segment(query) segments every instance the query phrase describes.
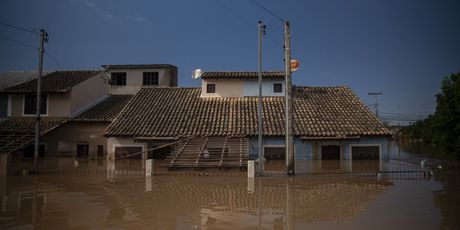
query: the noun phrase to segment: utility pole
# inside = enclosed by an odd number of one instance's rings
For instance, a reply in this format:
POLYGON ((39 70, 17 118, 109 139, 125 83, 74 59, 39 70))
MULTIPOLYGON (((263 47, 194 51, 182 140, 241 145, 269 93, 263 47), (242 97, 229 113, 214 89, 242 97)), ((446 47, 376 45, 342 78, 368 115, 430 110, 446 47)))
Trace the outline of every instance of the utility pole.
POLYGON ((286 73, 285 80, 285 111, 286 117, 285 126, 286 144, 285 148, 286 152, 286 165, 287 175, 292 176, 295 174, 294 157, 293 131, 293 125, 292 92, 291 69, 291 58, 290 35, 290 25, 288 21, 285 21, 284 24, 285 40, 284 38, 285 46, 285 75, 286 73))
POLYGON ((375 100, 375 105, 374 103, 375 108, 375 112, 377 117, 379 118, 378 100, 378 96, 382 95, 384 93, 380 92, 369 92, 368 95, 373 96, 374 96, 375 100))
POLYGON ((264 25, 262 21, 259 21, 258 24, 258 60, 258 92, 259 90, 258 97, 258 160, 259 164, 258 165, 258 171, 260 176, 263 173, 264 169, 264 163, 265 157, 264 159, 263 142, 263 129, 262 100, 262 38, 264 34, 265 36, 266 25, 264 25))
POLYGON ((40 32, 40 39, 39 58, 38 72, 37 83, 37 88, 36 109, 36 113, 35 134, 34 159, 34 168, 35 172, 38 172, 38 165, 39 147, 40 125, 40 119, 41 113, 40 109, 41 105, 41 82, 43 67, 43 55, 45 50, 44 49, 44 43, 47 42, 48 36, 47 32, 43 29, 41 29, 40 32))

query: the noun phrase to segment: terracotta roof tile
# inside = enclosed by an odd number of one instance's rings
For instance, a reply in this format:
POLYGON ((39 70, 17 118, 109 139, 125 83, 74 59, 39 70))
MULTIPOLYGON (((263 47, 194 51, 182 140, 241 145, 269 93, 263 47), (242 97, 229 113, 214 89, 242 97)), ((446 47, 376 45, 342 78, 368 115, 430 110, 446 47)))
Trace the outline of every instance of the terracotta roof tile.
MULTIPOLYGON (((225 98, 200 98, 201 88, 145 88, 136 94, 117 118, 108 128, 107 136, 139 136, 162 137, 200 136, 238 136, 257 135, 257 97, 225 98)), ((294 131, 295 135, 311 137, 341 137, 363 135, 390 135, 390 131, 382 123, 359 99, 348 87, 296 87, 296 96, 294 103, 294 131)), ((265 135, 284 135, 284 97, 263 97, 264 116, 263 129, 265 135)))
MULTIPOLYGON (((1 122, 0 125, 0 154, 8 154, 20 149, 26 146, 34 141, 35 122, 35 118, 31 117, 13 117, 1 122)), ((40 131, 41 135, 45 134, 50 131, 56 128, 65 122, 67 118, 59 118, 41 117, 41 129, 40 131)))
MULTIPOLYGON (((0 91, 23 83, 37 78, 37 71, 8 71, 10 72, 1 73, 0 76, 0 91)), ((48 74, 52 72, 49 71, 43 71, 43 76, 48 74)))
POLYGON ((110 122, 119 114, 128 102, 132 97, 132 95, 111 95, 105 99, 87 110, 77 116, 70 119, 70 121, 79 121, 110 122))
MULTIPOLYGON (((35 133, 35 117, 12 117, 0 122, 0 133, 35 133)), ((45 133, 65 122, 68 118, 60 117, 41 117, 41 134, 45 133)))
MULTIPOLYGON (((66 92, 76 85, 100 73, 100 71, 58 71, 42 76, 42 93, 61 93, 66 92)), ((4 92, 9 93, 32 93, 36 92, 37 81, 36 79, 5 89, 4 92)))

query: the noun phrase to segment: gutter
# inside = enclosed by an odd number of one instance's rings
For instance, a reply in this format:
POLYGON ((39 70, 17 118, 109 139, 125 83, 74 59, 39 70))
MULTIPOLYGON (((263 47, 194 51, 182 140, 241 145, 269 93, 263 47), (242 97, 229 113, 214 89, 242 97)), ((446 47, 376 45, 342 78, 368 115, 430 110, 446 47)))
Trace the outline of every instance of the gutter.
POLYGON ((315 137, 307 136, 300 136, 300 139, 303 140, 358 140, 362 137, 358 136, 332 136, 328 137, 322 136, 315 137))

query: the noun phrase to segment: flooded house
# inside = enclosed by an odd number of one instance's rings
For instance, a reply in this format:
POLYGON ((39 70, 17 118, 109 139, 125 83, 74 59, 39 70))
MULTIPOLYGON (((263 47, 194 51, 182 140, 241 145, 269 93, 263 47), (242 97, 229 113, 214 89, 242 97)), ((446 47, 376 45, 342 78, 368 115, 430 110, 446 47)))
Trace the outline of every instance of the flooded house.
MULTIPOLYGON (((69 118, 77 114, 101 100, 107 95, 107 89, 106 80, 102 72, 98 71, 56 71, 42 76, 42 93, 40 106, 41 125, 40 156, 56 155, 63 151, 66 147, 65 143, 67 139, 78 138, 71 133, 68 133, 58 139, 47 139, 46 135, 67 122, 69 118)), ((5 89, 2 93, 8 95, 8 104, 7 119, 0 124, 1 143, 0 150, 1 154, 8 154, 15 153, 14 156, 21 157, 33 157, 33 145, 35 126, 36 104, 36 89, 37 81, 36 79, 5 89)), ((77 133, 82 131, 73 130, 77 133)))
MULTIPOLYGON (((142 152, 144 160, 151 153, 155 159, 160 146, 167 146, 170 155, 166 157, 168 168, 245 168, 249 159, 258 160, 258 131, 257 112, 258 72, 204 72, 201 76, 201 88, 143 88, 133 97, 120 114, 107 129, 108 145, 108 158, 119 159, 142 152)), ((294 94, 294 137, 296 170, 310 171, 314 166, 308 163, 315 161, 338 160, 339 164, 332 167, 346 168, 351 167, 351 163, 343 164, 339 162, 350 162, 361 159, 372 159, 377 161, 389 158, 391 133, 387 128, 359 99, 351 89, 345 86, 323 87, 315 87, 295 86, 293 90, 294 94)), ((285 125, 284 72, 263 72, 263 144, 264 160, 258 163, 267 165, 266 170, 284 170, 285 164, 285 125)))
MULTIPOLYGON (((165 64, 151 64, 147 65, 103 65, 105 71, 58 71, 42 76, 42 99, 40 151, 40 156, 61 156, 82 158, 101 159, 106 158, 107 146, 107 140, 104 136, 107 127, 124 107, 131 98, 135 94, 143 87, 151 88, 156 87, 168 87, 177 85, 177 67, 165 64)), ((4 90, 4 94, 8 95, 8 115, 6 120, 0 124, 0 152, 4 154, 16 153, 14 155, 20 157, 33 157, 33 143, 35 122, 36 98, 36 79, 4 90)))

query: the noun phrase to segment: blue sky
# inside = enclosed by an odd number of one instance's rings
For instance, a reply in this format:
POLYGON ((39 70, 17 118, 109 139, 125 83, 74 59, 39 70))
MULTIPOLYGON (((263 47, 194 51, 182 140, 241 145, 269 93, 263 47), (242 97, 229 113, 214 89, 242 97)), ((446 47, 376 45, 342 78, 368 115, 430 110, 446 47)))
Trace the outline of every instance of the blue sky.
MULTIPOLYGON (((249 0, 158 0, 154 1, 100 0, 1 0, 0 5, 0 22, 27 28, 42 28, 48 31, 51 40, 46 45, 45 68, 50 70, 63 69, 94 69, 103 64, 131 64, 166 63, 179 66, 179 86, 198 86, 200 81, 191 79, 191 72, 197 68, 210 71, 257 71, 257 22, 262 19, 269 28, 263 42, 263 65, 265 70, 283 70, 283 24, 249 0)), ((435 108, 435 94, 439 92, 440 82, 444 76, 460 70, 460 2, 455 0, 284 0, 256 0, 261 4, 281 17, 290 21, 292 28, 292 56, 300 61, 301 67, 293 76, 294 84, 314 86, 346 85, 351 87, 365 103, 371 104, 375 101, 367 92, 384 92, 379 98, 381 116, 393 119, 409 120, 419 118, 433 112, 435 108)), ((38 37, 0 25, 0 71, 37 69, 38 55, 34 49, 11 41, 11 39, 38 47, 38 37)))

